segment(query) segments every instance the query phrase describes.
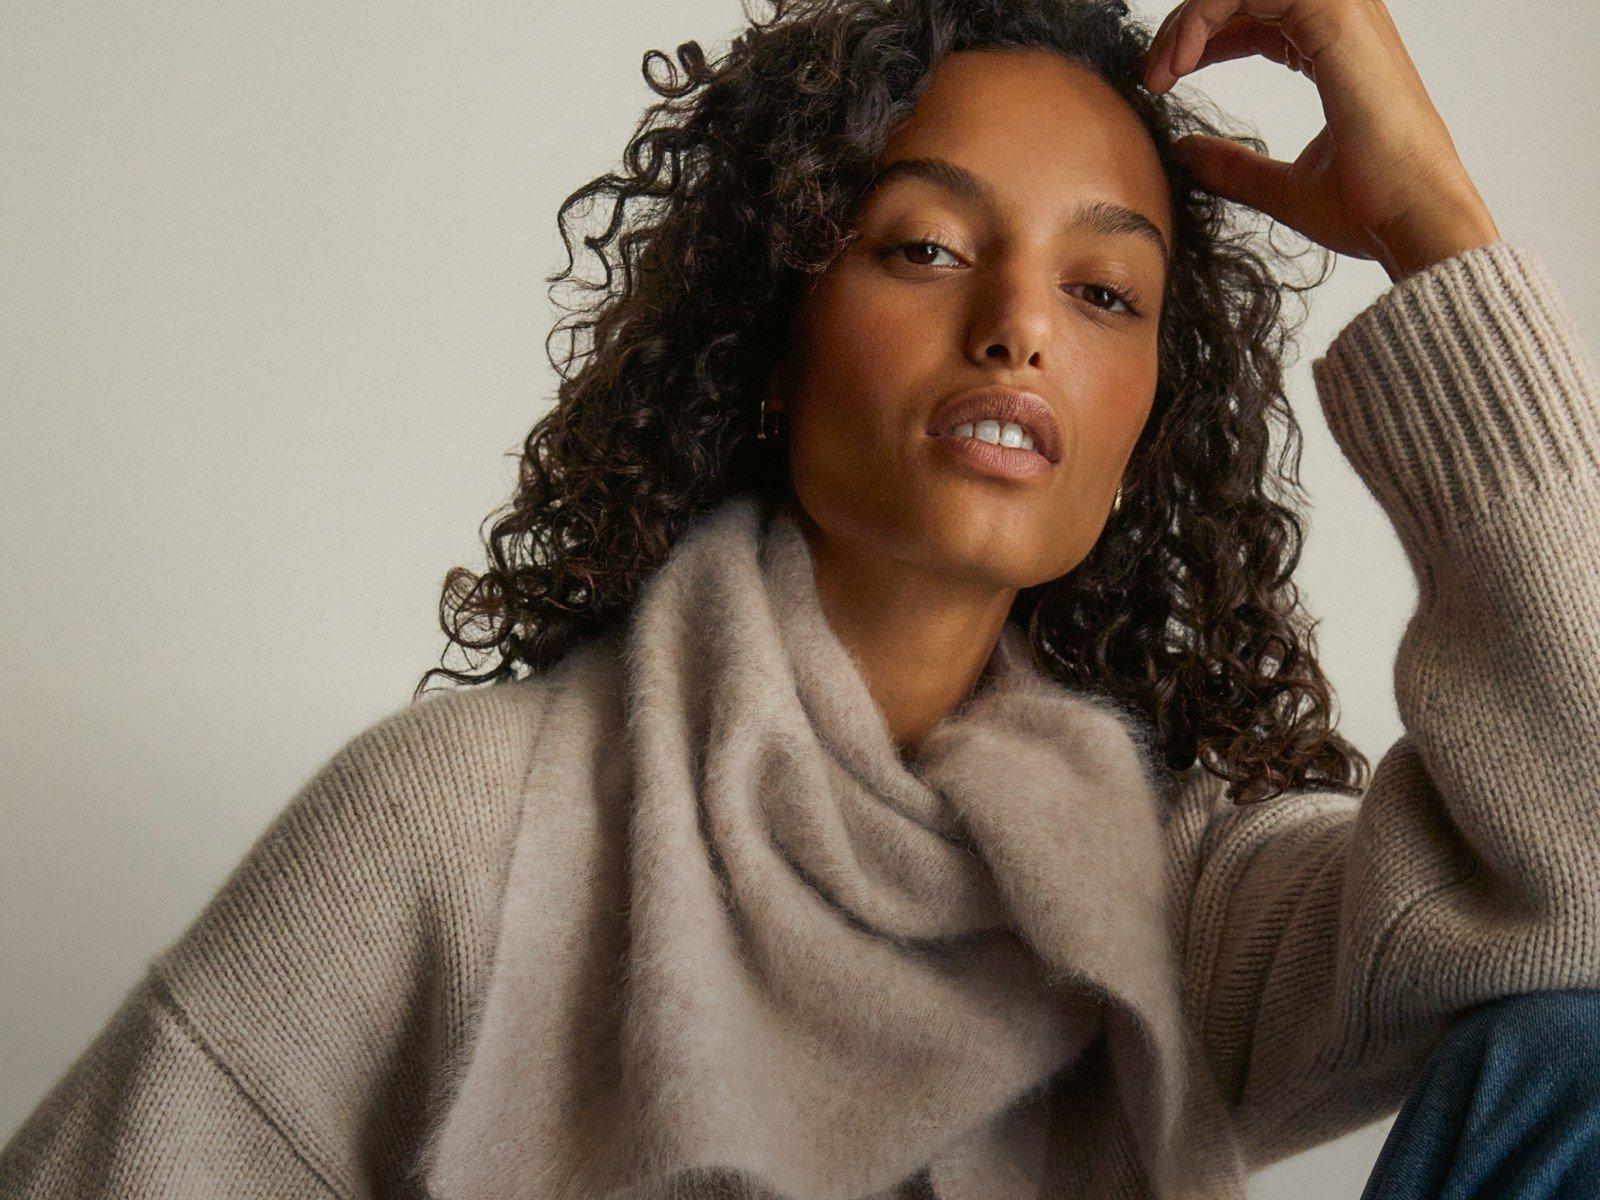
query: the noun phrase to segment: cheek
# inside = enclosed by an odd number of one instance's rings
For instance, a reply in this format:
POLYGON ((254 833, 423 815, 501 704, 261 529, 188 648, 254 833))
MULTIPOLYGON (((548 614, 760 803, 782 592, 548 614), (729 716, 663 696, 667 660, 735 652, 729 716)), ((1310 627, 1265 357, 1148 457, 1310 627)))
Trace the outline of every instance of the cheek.
POLYGON ((1076 414, 1082 438, 1081 459, 1088 475, 1114 477, 1120 474, 1141 434, 1152 408, 1156 379, 1155 365, 1139 360, 1125 359, 1121 361, 1106 361, 1084 380, 1083 401, 1076 414))
POLYGON ((928 374, 942 347, 929 314, 907 303, 904 291, 876 287, 857 269, 825 282, 802 317, 800 378, 803 388, 799 401, 821 407, 848 408, 851 413, 897 407, 908 388, 928 374))
MULTIPOLYGON (((829 281, 813 296, 797 322, 795 352, 787 364, 791 430, 801 470, 831 476, 902 477, 909 468, 905 458, 913 451, 913 432, 920 431, 922 410, 936 401, 941 379, 949 375, 948 332, 929 321, 928 314, 910 310, 902 291, 874 287, 858 274, 829 281)), ((871 489, 871 484, 859 477, 853 486, 871 489)))
POLYGON ((896 545, 909 555, 926 542, 940 480, 926 469, 922 439, 925 409, 935 403, 951 372, 948 333, 907 310, 907 297, 859 278, 825 280, 797 316, 792 354, 786 361, 785 397, 791 413, 789 459, 791 483, 813 518, 836 534, 872 539, 887 552, 896 545))

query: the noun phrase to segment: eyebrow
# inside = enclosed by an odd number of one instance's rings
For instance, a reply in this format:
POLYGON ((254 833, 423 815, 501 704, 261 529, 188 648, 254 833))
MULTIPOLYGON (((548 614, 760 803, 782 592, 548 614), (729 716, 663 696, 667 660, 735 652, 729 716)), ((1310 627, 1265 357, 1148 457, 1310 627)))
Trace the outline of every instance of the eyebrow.
MULTIPOLYGON (((992 185, 966 168, 946 159, 931 157, 913 157, 894 160, 884 165, 873 178, 866 191, 867 197, 899 178, 921 179, 965 199, 994 205, 998 197, 992 185)), ((1158 226, 1142 213, 1110 200, 1090 199, 1079 202, 1064 226, 1068 230, 1081 230, 1113 236, 1131 235, 1147 240, 1157 247, 1165 265, 1170 257, 1169 247, 1158 226)))

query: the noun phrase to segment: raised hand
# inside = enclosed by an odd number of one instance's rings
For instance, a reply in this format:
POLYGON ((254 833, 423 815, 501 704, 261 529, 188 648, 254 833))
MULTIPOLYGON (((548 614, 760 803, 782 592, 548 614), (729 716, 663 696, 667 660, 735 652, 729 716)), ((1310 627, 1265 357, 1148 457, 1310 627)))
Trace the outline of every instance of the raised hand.
POLYGON ((1393 282, 1451 254, 1499 240, 1498 229, 1471 181, 1382 0, 1184 0, 1164 19, 1149 48, 1142 82, 1152 94, 1170 89, 1178 78, 1216 62, 1258 54, 1306 75, 1318 88, 1327 123, 1292 163, 1273 159, 1227 139, 1192 134, 1177 145, 1206 190, 1260 210, 1312 240, 1338 252, 1381 262, 1393 282))

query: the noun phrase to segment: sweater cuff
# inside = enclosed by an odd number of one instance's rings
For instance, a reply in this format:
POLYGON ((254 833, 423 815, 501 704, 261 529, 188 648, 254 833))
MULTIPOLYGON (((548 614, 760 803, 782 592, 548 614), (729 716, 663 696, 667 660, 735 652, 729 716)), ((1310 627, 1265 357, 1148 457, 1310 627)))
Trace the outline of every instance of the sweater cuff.
POLYGON ((1562 483, 1571 477, 1589 485, 1600 478, 1600 392, 1594 363, 1541 258, 1529 248, 1502 240, 1451 255, 1397 281, 1342 327, 1323 356, 1312 361, 1312 376, 1329 429, 1345 455, 1411 547, 1469 525, 1510 492, 1562 483))

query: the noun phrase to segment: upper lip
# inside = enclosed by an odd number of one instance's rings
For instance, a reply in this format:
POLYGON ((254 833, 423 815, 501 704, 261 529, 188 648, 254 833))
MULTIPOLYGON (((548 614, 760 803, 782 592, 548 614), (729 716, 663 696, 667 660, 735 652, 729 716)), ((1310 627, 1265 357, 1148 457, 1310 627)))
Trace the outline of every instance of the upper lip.
POLYGON ((1037 393, 996 384, 981 386, 958 393, 940 405, 930 419, 926 431, 931 436, 942 436, 964 423, 988 419, 1018 424, 1030 434, 1036 451, 1052 463, 1059 463, 1061 455, 1061 435, 1058 421, 1050 405, 1037 393))

